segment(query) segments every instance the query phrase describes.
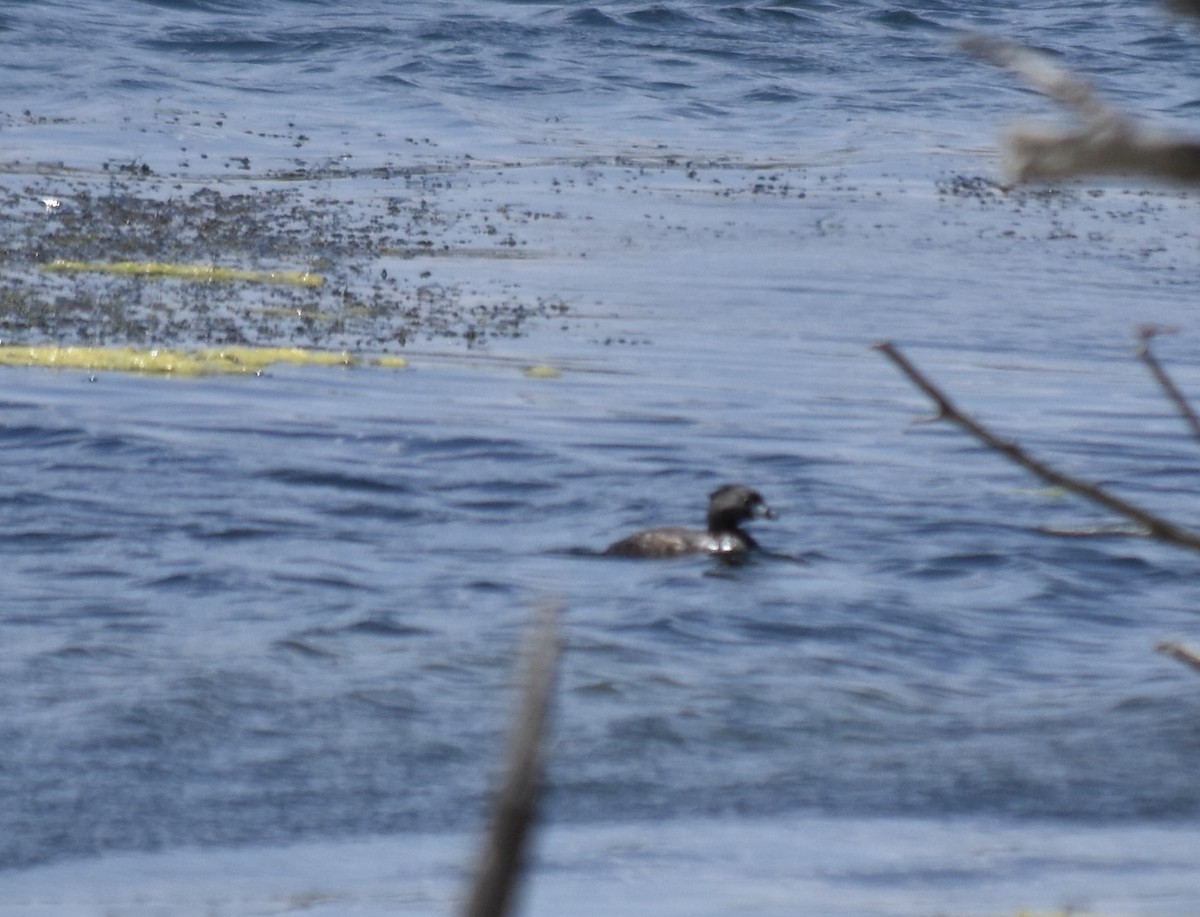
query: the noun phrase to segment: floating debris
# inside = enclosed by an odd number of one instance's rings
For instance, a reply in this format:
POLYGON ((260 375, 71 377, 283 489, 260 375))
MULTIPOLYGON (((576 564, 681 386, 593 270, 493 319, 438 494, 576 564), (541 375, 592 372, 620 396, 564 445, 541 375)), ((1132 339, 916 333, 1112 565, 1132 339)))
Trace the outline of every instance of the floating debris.
POLYGON ((158 348, 191 353, 224 346, 288 347, 376 355, 391 353, 420 342, 452 340, 473 350, 495 339, 520 337, 541 320, 562 321, 568 308, 560 299, 525 293, 509 271, 480 279, 479 263, 536 257, 521 237, 522 227, 557 215, 521 211, 489 201, 447 205, 445 177, 416 171, 337 176, 330 173, 189 179, 129 167, 93 172, 65 166, 33 175, 0 171, 0 205, 11 217, 0 223, 0 338, 29 344, 158 348))

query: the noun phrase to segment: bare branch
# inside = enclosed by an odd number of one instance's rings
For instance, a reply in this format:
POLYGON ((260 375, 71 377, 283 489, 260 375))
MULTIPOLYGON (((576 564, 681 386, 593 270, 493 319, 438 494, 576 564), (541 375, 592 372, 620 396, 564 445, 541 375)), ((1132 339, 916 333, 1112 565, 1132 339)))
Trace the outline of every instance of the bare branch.
POLYGON ((487 837, 462 912, 465 917, 503 917, 510 912, 516 886, 524 866, 526 849, 540 794, 543 765, 542 741, 553 693, 561 647, 559 633, 561 606, 548 604, 539 608, 524 654, 524 683, 513 726, 503 779, 496 796, 487 837))
POLYGON ((993 64, 1007 68, 1021 76, 1038 91, 1075 112, 1082 121, 1089 123, 1126 120, 1126 116, 1119 110, 1107 104, 1097 95, 1089 82, 1056 64, 1049 55, 1026 47, 1009 40, 980 34, 969 34, 960 39, 959 48, 993 64))
POLYGON ((1130 116, 1100 99, 1089 82, 1059 66, 1047 55, 1002 39, 980 35, 968 35, 960 41, 960 47, 974 55, 1018 73, 1037 90, 1073 111, 1083 124, 1075 131, 1024 128, 1013 131, 1007 139, 1007 168, 1016 181, 1045 180, 1099 173, 1135 173, 1184 182, 1200 182, 1200 140, 1153 136, 1138 125, 1130 116))
POLYGON ((1158 333, 1173 333, 1176 329, 1145 324, 1139 331, 1140 343, 1137 352, 1138 357, 1145 363, 1154 377, 1190 427, 1194 437, 1200 440, 1200 420, 1186 398, 1153 354, 1149 345, 1150 339, 1158 333))
POLYGON ((1154 649, 1200 671, 1200 653, 1173 641, 1161 641, 1154 649))
POLYGON ((903 355, 889 341, 872 345, 887 357, 920 389, 933 400, 937 406, 940 416, 953 421, 990 448, 1000 453, 1048 483, 1083 497, 1142 526, 1149 535, 1162 541, 1200 551, 1200 533, 1184 528, 1119 497, 1098 485, 1062 472, 1030 455, 1018 444, 1001 438, 955 407, 945 394, 931 382, 903 355))
POLYGON ((1197 0, 1164 0, 1163 5, 1170 14, 1180 18, 1200 18, 1200 2, 1197 0))

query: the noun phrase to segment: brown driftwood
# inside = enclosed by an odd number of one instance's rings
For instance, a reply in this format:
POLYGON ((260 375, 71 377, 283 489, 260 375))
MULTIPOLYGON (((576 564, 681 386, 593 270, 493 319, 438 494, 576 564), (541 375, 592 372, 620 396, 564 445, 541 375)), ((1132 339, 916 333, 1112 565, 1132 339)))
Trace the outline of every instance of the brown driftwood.
POLYGON ((1089 82, 1056 64, 1048 55, 1003 39, 972 34, 961 40, 959 45, 969 53, 1017 73, 1040 92, 1073 112, 1081 123, 1076 130, 1024 127, 1013 130, 1006 139, 1007 169, 1015 181, 1053 180, 1088 174, 1118 173, 1135 174, 1191 183, 1200 181, 1200 139, 1159 135, 1145 129, 1129 115, 1101 100, 1089 82))
POLYGON ((1018 444, 997 435, 957 408, 950 399, 889 342, 872 345, 887 357, 922 391, 933 401, 938 410, 938 417, 951 420, 989 447, 1047 482, 1091 501, 1137 524, 1148 535, 1161 541, 1200 551, 1200 533, 1176 524, 1120 497, 1101 486, 1061 471, 1032 456, 1018 444))
POLYGON ((504 775, 496 793, 489 829, 461 912, 466 917, 503 917, 511 911, 515 890, 523 870, 541 789, 543 765, 543 742, 561 651, 559 625, 562 609, 556 605, 546 605, 539 609, 524 652, 523 686, 510 737, 504 775))

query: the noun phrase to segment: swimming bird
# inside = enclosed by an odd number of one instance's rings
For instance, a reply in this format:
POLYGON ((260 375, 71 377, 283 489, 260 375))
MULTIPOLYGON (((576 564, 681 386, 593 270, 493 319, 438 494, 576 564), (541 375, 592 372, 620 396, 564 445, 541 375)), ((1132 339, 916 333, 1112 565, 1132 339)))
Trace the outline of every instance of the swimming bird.
POLYGON ((605 554, 619 556, 654 558, 673 557, 696 553, 706 553, 729 556, 739 556, 759 546, 754 538, 741 528, 739 524, 757 517, 775 518, 775 514, 757 491, 740 484, 726 484, 713 491, 710 495, 707 517, 707 528, 703 530, 674 526, 652 528, 634 533, 612 544, 606 549, 605 554))

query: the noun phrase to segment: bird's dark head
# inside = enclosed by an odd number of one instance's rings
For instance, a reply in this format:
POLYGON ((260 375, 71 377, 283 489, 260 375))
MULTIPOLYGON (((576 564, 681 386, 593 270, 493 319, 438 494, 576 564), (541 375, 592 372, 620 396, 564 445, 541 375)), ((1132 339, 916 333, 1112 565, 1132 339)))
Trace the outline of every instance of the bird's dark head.
POLYGON ((708 514, 708 528, 710 532, 730 531, 737 528, 740 523, 757 517, 774 518, 776 514, 767 504, 759 492, 751 488, 738 484, 726 484, 713 491, 710 495, 708 514))

